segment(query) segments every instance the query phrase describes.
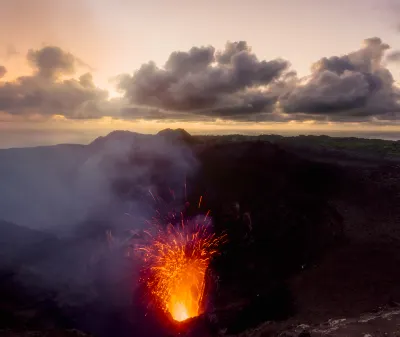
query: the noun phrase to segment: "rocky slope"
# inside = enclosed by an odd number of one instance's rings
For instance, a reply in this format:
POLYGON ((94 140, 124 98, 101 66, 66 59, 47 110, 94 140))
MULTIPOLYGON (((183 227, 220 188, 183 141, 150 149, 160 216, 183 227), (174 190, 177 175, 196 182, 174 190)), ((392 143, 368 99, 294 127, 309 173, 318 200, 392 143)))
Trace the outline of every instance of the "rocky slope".
MULTIPOLYGON (((281 325, 270 322, 266 322, 254 329, 246 331, 234 337, 265 337, 269 336, 292 337, 308 337, 312 336, 317 337, 345 337, 349 336, 360 337, 376 337, 391 336, 395 337, 400 336, 400 311, 398 307, 396 308, 389 308, 381 309, 375 312, 364 314, 358 317, 353 317, 347 318, 343 316, 341 318, 331 319, 320 324, 301 324, 292 322, 290 326, 287 322, 281 325)), ((227 337, 233 337, 233 335, 224 335, 227 337)), ((222 330, 219 334, 223 334, 222 330)))
POLYGON ((160 315, 146 308, 140 288, 136 288, 137 266, 128 262, 118 250, 110 250, 105 233, 111 230, 116 240, 126 238, 129 230, 144 228, 144 218, 152 215, 152 205, 149 190, 172 202, 172 189, 178 199, 185 194, 194 205, 202 194, 204 209, 211 209, 216 230, 229 230, 233 244, 223 249, 226 254, 212 262, 212 272, 219 277, 218 290, 210 280, 209 290, 212 297, 213 323, 202 317, 192 322, 194 327, 179 333, 215 335, 222 331, 227 335, 253 334, 257 336, 272 336, 291 324, 317 326, 331 319, 348 318, 347 329, 352 329, 351 317, 356 317, 391 303, 400 302, 400 201, 400 171, 396 157, 397 142, 383 142, 384 151, 377 151, 376 146, 360 149, 348 144, 339 149, 332 140, 315 138, 313 142, 323 141, 323 146, 311 145, 300 138, 302 146, 288 140, 194 137, 181 130, 177 131, 168 130, 155 137, 127 132, 116 132, 96 140, 88 146, 64 146, 0 151, 0 217, 9 221, 0 223, 0 262, 4 275, 0 282, 2 317, 13 317, 16 326, 9 326, 6 319, 0 327, 3 331, 24 325, 28 331, 49 331, 56 328, 63 330, 78 328, 96 336, 167 336, 174 332, 174 328, 160 321, 160 315), (250 221, 252 231, 248 239, 242 240, 245 234, 250 221), (36 326, 31 324, 41 316, 45 322, 36 326), (269 326, 275 326, 275 332, 268 332, 269 326))

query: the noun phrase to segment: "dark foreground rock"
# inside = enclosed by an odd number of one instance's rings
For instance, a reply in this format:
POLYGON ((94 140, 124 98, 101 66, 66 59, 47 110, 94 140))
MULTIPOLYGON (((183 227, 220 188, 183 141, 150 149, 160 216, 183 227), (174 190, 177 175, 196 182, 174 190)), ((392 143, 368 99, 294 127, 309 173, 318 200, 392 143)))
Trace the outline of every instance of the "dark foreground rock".
POLYGON ((379 310, 375 312, 363 314, 356 317, 347 317, 341 316, 340 318, 330 319, 319 324, 301 324, 297 322, 286 322, 281 324, 277 324, 273 322, 266 322, 254 329, 246 331, 237 335, 223 334, 227 337, 271 337, 275 336, 284 337, 349 337, 381 337, 385 336, 396 337, 400 336, 400 309, 398 308, 387 308, 379 310))
MULTIPOLYGON (((60 155, 57 151, 68 151, 68 160, 62 161, 63 173, 58 186, 67 187, 90 180, 82 193, 86 200, 109 193, 96 208, 92 203, 86 218, 73 223, 67 228, 61 225, 59 230, 70 235, 65 238, 15 225, 9 222, 0 222, 0 331, 56 333, 75 328, 98 337, 164 337, 175 336, 202 337, 223 335, 242 336, 308 335, 330 334, 327 329, 337 321, 332 321, 324 331, 318 330, 322 323, 346 317, 346 330, 361 322, 349 319, 391 303, 400 302, 400 171, 397 163, 390 160, 397 146, 389 146, 391 153, 382 158, 369 154, 355 157, 336 148, 334 152, 293 146, 287 143, 240 139, 234 142, 220 138, 212 140, 191 136, 182 131, 167 130, 156 137, 120 132, 99 139, 88 146, 9 151, 1 155, 3 168, 0 172, 12 174, 12 184, 0 173, 0 185, 8 192, 21 181, 13 198, 4 197, 0 210, 8 218, 30 219, 39 213, 28 207, 25 216, 14 202, 22 194, 30 203, 36 205, 34 196, 39 195, 60 155), (197 201, 203 196, 202 211, 210 209, 216 232, 228 232, 229 243, 221 248, 221 255, 211 262, 207 292, 209 303, 205 303, 206 314, 178 325, 163 314, 148 307, 144 291, 137 284, 138 265, 126 259, 118 247, 142 219, 134 216, 136 211, 144 218, 152 215, 153 199, 147 195, 150 188, 165 200, 167 210, 170 205, 180 211, 179 197, 189 200, 188 211, 199 212, 197 201), (38 172, 44 172, 40 179, 33 178, 34 184, 18 170, 27 150, 32 161, 38 152, 41 158, 35 164, 38 172), (115 237, 118 249, 112 249, 105 237, 109 230, 115 237), (98 185, 94 171, 107 183, 107 189, 95 189, 98 185), (184 176, 189 167, 192 173, 184 176)), ((375 329, 397 331, 392 324, 385 324, 383 314, 370 322, 383 322, 375 329)), ((66 200, 53 198, 51 189, 47 188, 45 201, 66 200)), ((81 210, 80 202, 71 209, 81 210)), ((44 217, 51 223, 53 218, 44 217)))
POLYGON ((0 330, 0 336, 3 337, 90 337, 90 336, 79 331, 75 330, 51 330, 45 331, 47 330, 29 331, 20 331, 4 330, 0 330))

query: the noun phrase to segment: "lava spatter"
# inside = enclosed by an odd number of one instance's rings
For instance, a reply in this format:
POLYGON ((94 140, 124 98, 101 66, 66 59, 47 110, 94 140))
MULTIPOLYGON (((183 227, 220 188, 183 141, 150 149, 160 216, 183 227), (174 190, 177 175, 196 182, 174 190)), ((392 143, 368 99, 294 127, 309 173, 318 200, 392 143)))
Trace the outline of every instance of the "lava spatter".
POLYGON ((175 321, 182 321, 202 314, 200 306, 204 292, 205 282, 205 274, 211 259, 218 252, 218 248, 226 239, 225 235, 218 236, 211 232, 207 216, 200 221, 195 220, 200 218, 184 219, 177 223, 164 226, 158 226, 154 234, 148 232, 151 238, 149 244, 141 248, 145 265, 144 270, 144 275, 141 280, 145 284, 154 300, 164 311, 169 313, 175 321))

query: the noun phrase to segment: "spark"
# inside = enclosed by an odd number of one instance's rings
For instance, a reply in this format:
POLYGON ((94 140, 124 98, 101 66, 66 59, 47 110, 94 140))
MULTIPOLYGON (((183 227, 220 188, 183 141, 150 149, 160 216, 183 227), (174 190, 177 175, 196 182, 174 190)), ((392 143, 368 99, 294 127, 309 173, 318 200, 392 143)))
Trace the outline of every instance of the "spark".
POLYGON ((202 199, 204 197, 200 196, 198 206, 199 209, 201 207, 202 199))
POLYGON ((206 222, 209 215, 211 211, 209 210, 208 210, 205 216, 204 221, 205 222, 206 222))
POLYGON ((189 318, 198 316, 201 312, 201 303, 203 296, 205 284, 205 274, 212 257, 218 253, 218 248, 226 239, 225 235, 218 236, 210 232, 210 227, 205 223, 199 223, 188 219, 185 226, 182 214, 182 222, 174 226, 170 223, 166 229, 159 227, 152 236, 150 245, 141 248, 145 264, 144 275, 141 280, 145 283, 150 293, 161 309, 170 314, 175 321, 183 321, 189 318))
POLYGON ((150 195, 151 195, 155 202, 156 202, 156 199, 150 189, 149 191, 150 195))

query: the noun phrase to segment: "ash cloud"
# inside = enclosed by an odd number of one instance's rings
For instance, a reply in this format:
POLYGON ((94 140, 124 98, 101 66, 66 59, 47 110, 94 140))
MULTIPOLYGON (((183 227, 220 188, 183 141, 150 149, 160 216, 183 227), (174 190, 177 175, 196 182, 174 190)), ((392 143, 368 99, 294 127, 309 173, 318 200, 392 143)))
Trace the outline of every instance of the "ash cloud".
POLYGON ((156 196, 169 187, 175 191, 178 199, 183 192, 185 177, 195 173, 198 164, 190 149, 180 142, 169 141, 168 138, 121 131, 115 131, 107 136, 99 138, 87 146, 64 145, 29 149, 0 150, 0 189, 4 192, 0 196, 0 240, 3 244, 0 248, 0 267, 6 266, 15 267, 17 280, 30 289, 43 289, 46 294, 53 293, 57 303, 61 308, 79 307, 105 300, 111 307, 130 304, 137 283, 138 261, 128 261, 124 256, 125 243, 131 236, 133 231, 146 227, 145 220, 154 215, 155 210, 148 192, 150 189, 156 196), (109 246, 107 242, 107 230, 112 232, 114 246, 109 246), (3 219, 14 224, 2 223, 3 219))
MULTIPOLYGON (((132 207, 128 205, 131 201, 135 204, 149 203, 147 199, 140 199, 147 196, 150 188, 157 194, 156 186, 164 181, 169 187, 182 190, 185 175, 189 175, 197 170, 197 162, 189 148, 182 144, 176 144, 158 136, 144 135, 121 131, 116 131, 105 137, 100 137, 87 146, 75 145, 64 145, 40 148, 0 150, 0 189, 5 192, 0 199, 0 218, 35 229, 43 229, 55 231, 71 229, 71 224, 78 224, 90 218, 92 214, 99 214, 105 219, 121 216, 132 207), (29 165, 20 165, 28 161, 29 165)), ((142 204, 137 210, 143 210, 142 204)))

